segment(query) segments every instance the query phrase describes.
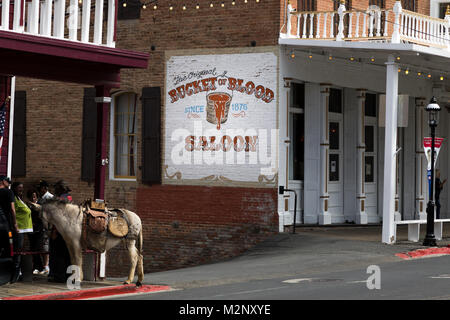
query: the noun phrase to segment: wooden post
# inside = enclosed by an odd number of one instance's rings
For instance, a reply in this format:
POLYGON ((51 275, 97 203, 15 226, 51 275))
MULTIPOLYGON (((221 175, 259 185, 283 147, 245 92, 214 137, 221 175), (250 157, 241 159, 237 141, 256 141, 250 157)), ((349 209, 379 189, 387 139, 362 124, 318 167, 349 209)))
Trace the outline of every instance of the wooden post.
POLYGON ((95 184, 94 199, 104 199, 105 182, 106 172, 106 165, 108 164, 107 151, 107 147, 108 121, 111 98, 110 95, 110 88, 105 86, 100 85, 95 87, 96 89, 96 96, 95 101, 97 104, 97 132, 96 149, 95 172, 95 184))

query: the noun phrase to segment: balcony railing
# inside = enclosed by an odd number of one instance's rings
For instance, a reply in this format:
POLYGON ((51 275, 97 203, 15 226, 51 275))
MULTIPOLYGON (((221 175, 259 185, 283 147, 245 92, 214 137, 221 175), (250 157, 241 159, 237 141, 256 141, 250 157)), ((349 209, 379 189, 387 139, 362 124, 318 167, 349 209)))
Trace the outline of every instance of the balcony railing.
POLYGON ((427 46, 450 49, 450 14, 448 10, 445 19, 439 19, 402 9, 400 1, 397 1, 392 9, 369 8, 365 11, 355 10, 347 11, 344 4, 340 5, 337 11, 317 12, 296 12, 289 4, 289 11, 286 28, 286 33, 281 33, 281 38, 288 38, 316 40, 355 41, 381 41, 394 43, 407 42, 415 43, 427 46))
POLYGON ((116 18, 117 0, 74 0, 1 0, 1 17, 0 30, 65 40, 74 42, 115 47, 116 18), (104 24, 106 28, 104 31, 104 24))

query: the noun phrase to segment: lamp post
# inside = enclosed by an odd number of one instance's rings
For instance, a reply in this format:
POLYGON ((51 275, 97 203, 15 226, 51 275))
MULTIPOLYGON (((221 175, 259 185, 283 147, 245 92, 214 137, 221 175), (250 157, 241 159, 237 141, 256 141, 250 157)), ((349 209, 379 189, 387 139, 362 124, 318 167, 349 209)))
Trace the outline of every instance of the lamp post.
POLYGON ((434 187, 435 183, 434 178, 434 170, 435 148, 435 130, 438 124, 438 118, 440 107, 437 103, 436 98, 432 97, 429 104, 427 105, 426 110, 429 116, 429 124, 431 131, 431 136, 432 140, 431 147, 431 173, 430 171, 431 179, 431 184, 430 189, 429 200, 427 206, 427 223, 426 236, 423 243, 424 246, 436 246, 436 241, 434 233, 434 210, 435 206, 434 197, 434 187))

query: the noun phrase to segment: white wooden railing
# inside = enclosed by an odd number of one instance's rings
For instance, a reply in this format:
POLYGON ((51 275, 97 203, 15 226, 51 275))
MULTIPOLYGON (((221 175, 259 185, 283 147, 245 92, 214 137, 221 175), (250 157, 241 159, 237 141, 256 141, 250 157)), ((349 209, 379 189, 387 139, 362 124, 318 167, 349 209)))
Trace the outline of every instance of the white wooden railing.
POLYGON ((396 43, 403 41, 450 49, 450 13, 443 19, 435 18, 402 9, 400 1, 397 1, 392 9, 369 8, 365 11, 356 10, 346 11, 345 4, 340 4, 338 11, 308 12, 296 12, 289 4, 289 13, 286 28, 286 33, 281 33, 280 37, 285 38, 345 41, 368 41, 375 40, 396 43))
POLYGON ((59 39, 75 42, 112 47, 115 47, 116 11, 118 0, 71 0, 1 0, 1 19, 0 30, 59 39), (104 22, 104 10, 107 5, 107 10, 106 25, 104 22), (106 26, 106 30, 102 29, 106 26))

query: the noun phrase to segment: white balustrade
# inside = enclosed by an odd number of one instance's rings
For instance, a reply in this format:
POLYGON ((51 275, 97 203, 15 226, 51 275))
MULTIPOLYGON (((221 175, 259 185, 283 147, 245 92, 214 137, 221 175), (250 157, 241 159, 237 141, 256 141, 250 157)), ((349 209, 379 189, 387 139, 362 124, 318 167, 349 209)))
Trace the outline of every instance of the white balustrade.
MULTIPOLYGON (((83 0, 1 0, 0 30, 59 39, 74 42, 106 46, 115 48, 116 8, 119 0, 83 0), (105 7, 107 7, 107 18, 105 23, 103 17, 105 7), (91 23, 91 15, 94 19, 92 27, 91 23)), ((311 29, 313 25, 311 22, 311 29)))
POLYGON ((338 11, 309 12, 297 12, 290 6, 286 36, 301 39, 330 40, 341 41, 352 40, 369 41, 373 40, 397 43, 402 41, 431 46, 444 47, 450 50, 450 13, 443 19, 435 18, 402 9, 400 1, 397 1, 392 9, 369 9, 365 11, 357 10, 347 11, 344 5, 340 5, 338 11), (291 16, 297 18, 291 20, 291 16), (295 32, 293 28, 295 24, 295 32))

